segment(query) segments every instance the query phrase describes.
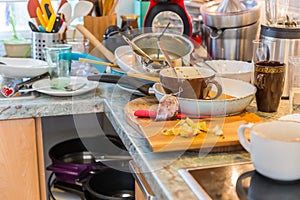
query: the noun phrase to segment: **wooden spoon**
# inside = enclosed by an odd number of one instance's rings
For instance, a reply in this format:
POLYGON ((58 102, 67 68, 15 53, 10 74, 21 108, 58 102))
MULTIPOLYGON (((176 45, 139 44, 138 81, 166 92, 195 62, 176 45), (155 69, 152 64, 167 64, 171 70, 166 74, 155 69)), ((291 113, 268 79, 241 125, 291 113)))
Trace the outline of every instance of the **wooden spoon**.
POLYGON ((85 36, 95 47, 96 48, 112 63, 115 63, 115 59, 114 54, 110 51, 101 43, 100 42, 91 32, 82 25, 78 24, 76 27, 77 30, 83 34, 83 36, 85 36))

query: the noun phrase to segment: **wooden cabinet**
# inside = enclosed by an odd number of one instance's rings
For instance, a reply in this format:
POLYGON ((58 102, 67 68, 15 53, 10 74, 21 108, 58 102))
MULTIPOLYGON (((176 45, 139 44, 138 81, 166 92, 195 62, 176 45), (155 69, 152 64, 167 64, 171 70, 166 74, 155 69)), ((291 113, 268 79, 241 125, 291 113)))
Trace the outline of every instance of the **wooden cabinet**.
POLYGON ((37 141, 40 136, 36 135, 41 133, 40 126, 37 126, 36 119, 31 118, 29 119, 21 119, 0 121, 0 199, 11 200, 37 200, 44 199, 45 191, 45 183, 40 184, 40 180, 42 180, 43 173, 40 173, 40 170, 44 171, 43 168, 39 168, 38 149, 41 144, 37 141))

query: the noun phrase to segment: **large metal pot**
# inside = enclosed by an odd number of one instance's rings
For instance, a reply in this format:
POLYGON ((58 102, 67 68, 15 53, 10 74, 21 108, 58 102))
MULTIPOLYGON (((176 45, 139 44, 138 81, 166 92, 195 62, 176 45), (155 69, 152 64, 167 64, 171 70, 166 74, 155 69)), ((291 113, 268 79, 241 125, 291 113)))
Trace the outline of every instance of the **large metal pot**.
MULTIPOLYGON (((119 138, 115 136, 111 135, 104 136, 100 136, 88 138, 77 138, 65 141, 57 144, 52 147, 49 151, 49 156, 52 160, 52 164, 46 168, 48 170, 53 171, 55 175, 57 180, 66 183, 75 184, 78 178, 84 174, 87 175, 91 171, 95 170, 95 168, 99 169, 103 166, 110 166, 119 165, 118 159, 104 159, 103 158, 101 162, 94 158, 96 154, 100 155, 110 155, 119 156, 123 155, 127 156, 128 155, 123 144, 119 138)), ((83 177, 83 181, 89 177, 83 177)))
POLYGON ((166 63, 164 58, 158 47, 157 42, 159 39, 164 44, 165 48, 169 55, 174 66, 179 66, 188 65, 190 60, 190 56, 194 49, 194 45, 189 39, 182 35, 173 34, 169 33, 165 33, 161 38, 161 33, 145 33, 147 34, 142 34, 132 39, 132 42, 136 45, 141 49, 155 61, 158 61, 158 64, 152 65, 147 58, 141 55, 134 51, 135 58, 135 64, 141 66, 145 73, 150 74, 148 75, 158 76, 161 69, 169 67, 166 63))
POLYGON ((260 10, 260 4, 255 1, 224 0, 222 1, 212 1, 202 6, 201 11, 203 18, 205 33, 205 43, 208 52, 213 59, 240 60, 247 61, 251 61, 252 57, 252 50, 248 48, 252 46, 252 41, 256 38, 259 26, 260 10))

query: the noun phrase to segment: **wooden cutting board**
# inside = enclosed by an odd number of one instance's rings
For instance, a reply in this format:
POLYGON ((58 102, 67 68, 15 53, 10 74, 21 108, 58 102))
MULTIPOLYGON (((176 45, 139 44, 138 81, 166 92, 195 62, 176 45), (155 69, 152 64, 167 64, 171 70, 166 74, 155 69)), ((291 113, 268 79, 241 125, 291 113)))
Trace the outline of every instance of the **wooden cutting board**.
POLYGON ((173 151, 180 150, 187 150, 198 149, 216 152, 223 152, 242 149, 238 139, 237 132, 238 127, 242 124, 250 122, 258 122, 263 120, 260 117, 253 113, 246 111, 237 115, 220 118, 193 119, 194 122, 200 121, 205 121, 208 128, 212 128, 217 125, 222 128, 223 136, 217 136, 213 134, 202 133, 192 138, 186 138, 179 136, 167 136, 162 134, 162 131, 173 127, 179 120, 161 121, 154 121, 154 119, 148 118, 139 118, 134 116, 134 112, 139 109, 150 110, 156 110, 158 103, 155 97, 143 97, 130 101, 125 107, 125 118, 130 125, 145 136, 148 141, 153 152, 173 151))

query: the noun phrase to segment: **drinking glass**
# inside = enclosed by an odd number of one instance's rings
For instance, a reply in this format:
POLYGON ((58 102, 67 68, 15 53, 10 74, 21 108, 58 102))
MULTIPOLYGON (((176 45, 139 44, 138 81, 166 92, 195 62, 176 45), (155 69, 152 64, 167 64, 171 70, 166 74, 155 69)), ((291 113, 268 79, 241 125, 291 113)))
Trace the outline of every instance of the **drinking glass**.
POLYGON ((275 45, 276 45, 274 41, 272 41, 264 39, 257 39, 259 40, 254 40, 252 41, 253 47, 252 61, 253 63, 254 64, 259 61, 273 60, 275 59, 274 54, 275 56, 275 45))
POLYGON ((300 106, 300 55, 296 55, 289 58, 288 72, 289 88, 289 113, 293 113, 294 110, 297 109, 298 106, 300 106))
POLYGON ((47 61, 49 66, 50 82, 50 86, 57 89, 62 88, 70 84, 70 78, 71 64, 72 60, 71 57, 72 47, 71 45, 61 44, 55 44, 53 45, 49 45, 45 47, 45 51, 46 61, 47 61))

